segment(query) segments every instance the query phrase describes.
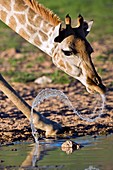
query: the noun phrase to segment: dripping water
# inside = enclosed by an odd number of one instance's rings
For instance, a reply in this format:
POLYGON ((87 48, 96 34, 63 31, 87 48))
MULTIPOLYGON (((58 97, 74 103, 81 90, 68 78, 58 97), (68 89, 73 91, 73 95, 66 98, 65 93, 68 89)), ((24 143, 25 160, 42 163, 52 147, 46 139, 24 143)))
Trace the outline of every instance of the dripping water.
POLYGON ((77 114, 78 117, 83 120, 91 123, 92 122, 96 121, 99 117, 100 118, 103 113, 104 108, 106 99, 105 96, 106 95, 101 94, 103 95, 100 95, 102 102, 102 104, 99 110, 98 109, 98 113, 96 117, 96 111, 97 113, 96 108, 96 106, 93 112, 92 116, 88 117, 82 116, 80 112, 75 109, 71 103, 72 107, 72 109, 75 114, 77 114))

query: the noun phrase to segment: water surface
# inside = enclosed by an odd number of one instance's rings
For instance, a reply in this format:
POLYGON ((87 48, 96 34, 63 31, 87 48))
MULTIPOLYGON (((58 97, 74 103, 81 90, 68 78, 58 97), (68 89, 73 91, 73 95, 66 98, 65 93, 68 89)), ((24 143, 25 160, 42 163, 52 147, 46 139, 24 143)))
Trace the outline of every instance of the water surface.
POLYGON ((66 140, 44 140, 40 141, 40 145, 36 148, 36 145, 31 143, 25 143, 17 144, 9 146, 0 147, 0 169, 5 169, 3 168, 12 169, 34 169, 59 170, 57 169, 64 170, 113 170, 113 135, 110 135, 106 137, 104 136, 95 138, 87 136, 85 137, 80 137, 72 140, 83 145, 83 146, 85 146, 80 149, 75 151, 71 154, 67 154, 61 150, 60 145, 66 140))

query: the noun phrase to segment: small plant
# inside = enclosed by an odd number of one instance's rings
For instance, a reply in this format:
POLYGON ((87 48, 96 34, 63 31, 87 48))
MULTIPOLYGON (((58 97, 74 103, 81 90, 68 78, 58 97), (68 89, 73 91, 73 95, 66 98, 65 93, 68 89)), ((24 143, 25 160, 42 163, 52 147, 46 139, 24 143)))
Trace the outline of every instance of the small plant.
POLYGON ((34 63, 30 62, 32 63, 28 63, 26 66, 26 68, 32 68, 34 65, 34 63))
POLYGON ((55 83, 58 84, 56 83, 61 84, 65 84, 70 83, 70 79, 68 75, 59 70, 55 70, 57 71, 54 71, 54 73, 50 74, 49 75, 53 82, 54 83, 55 83))
POLYGON ((37 78, 36 77, 34 73, 23 72, 19 71, 13 71, 11 70, 7 72, 2 73, 5 75, 10 77, 12 82, 21 82, 25 83, 33 81, 37 78))
POLYGON ((16 59, 18 58, 9 58, 8 62, 9 62, 12 67, 15 67, 22 63, 26 58, 27 57, 24 57, 20 58, 16 59))
POLYGON ((101 76, 102 75, 106 72, 106 70, 102 68, 98 68, 98 72, 101 76))
POLYGON ((109 59, 108 58, 107 56, 100 55, 96 57, 97 61, 100 61, 105 62, 109 59))
POLYGON ((39 63, 43 63, 45 60, 44 56, 41 56, 37 57, 35 62, 41 64, 39 63))

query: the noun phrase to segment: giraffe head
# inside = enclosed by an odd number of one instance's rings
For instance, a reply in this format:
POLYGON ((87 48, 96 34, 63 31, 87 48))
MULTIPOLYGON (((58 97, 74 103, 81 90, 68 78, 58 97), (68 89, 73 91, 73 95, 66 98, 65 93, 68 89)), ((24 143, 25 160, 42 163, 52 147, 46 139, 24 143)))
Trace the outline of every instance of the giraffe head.
POLYGON ((65 19, 66 28, 62 29, 60 26, 59 34, 55 39, 54 41, 58 43, 58 44, 53 54, 53 57, 52 57, 54 64, 69 75, 79 80, 83 84, 84 84, 88 92, 92 93, 95 92, 95 91, 101 93, 99 94, 104 94, 105 92, 105 87, 102 83, 101 79, 97 73, 91 59, 91 54, 93 51, 93 50, 86 38, 87 35, 90 31, 93 21, 91 21, 88 23, 87 23, 80 14, 78 17, 78 23, 76 27, 74 28, 71 27, 71 19, 69 15, 67 15, 65 19))

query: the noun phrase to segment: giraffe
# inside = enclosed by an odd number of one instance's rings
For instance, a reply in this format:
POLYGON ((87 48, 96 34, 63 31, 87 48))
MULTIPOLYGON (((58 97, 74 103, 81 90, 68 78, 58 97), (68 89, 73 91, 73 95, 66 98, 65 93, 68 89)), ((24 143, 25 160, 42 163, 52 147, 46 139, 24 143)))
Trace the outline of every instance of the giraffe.
MULTIPOLYGON (((68 14, 65 18, 65 23, 63 27, 61 19, 55 14, 53 12, 34 0, 11 0, 3 1, 5 0, 0 0, 0 18, 3 22, 29 42, 37 47, 43 51, 51 57, 53 62, 58 68, 62 70, 69 75, 79 80, 86 88, 89 93, 97 92, 101 94, 105 94, 105 87, 102 83, 102 81, 97 72, 91 59, 91 54, 93 50, 91 46, 87 40, 86 37, 90 31, 93 23, 93 21, 88 22, 84 20, 84 18, 80 15, 78 16, 77 21, 77 25, 73 29, 71 22, 71 18, 68 14)), ((30 106, 27 105, 14 91, 7 83, 4 78, 0 74, 0 85, 1 89, 16 105, 30 120, 30 106), (12 90, 13 92, 13 97, 11 98, 12 94, 12 90), (17 105, 20 101, 20 106, 17 105), (22 109, 21 105, 24 105, 22 109), (27 107, 27 112, 23 111, 26 110, 27 107)), ((56 124, 50 128, 51 130, 46 131, 48 128, 44 128, 47 133, 48 134, 54 131, 56 133, 57 129, 62 128, 57 125, 58 124, 52 123, 56 124)), ((47 127, 50 126, 51 122, 50 121, 48 126, 48 121, 42 120, 40 127, 37 128, 43 129, 46 125, 45 124, 47 123, 47 127), (45 123, 42 127, 43 122, 45 123)), ((35 124, 37 126, 37 120, 35 124)))

